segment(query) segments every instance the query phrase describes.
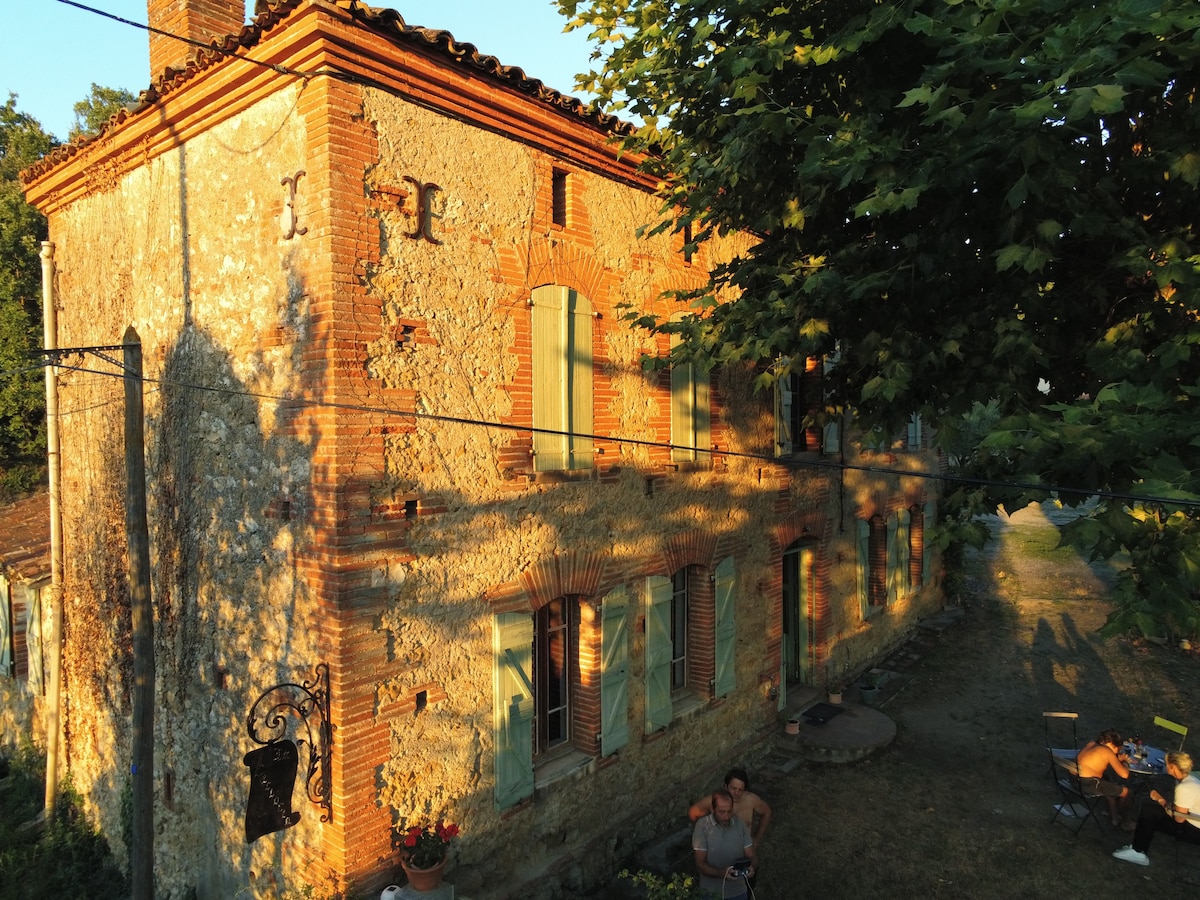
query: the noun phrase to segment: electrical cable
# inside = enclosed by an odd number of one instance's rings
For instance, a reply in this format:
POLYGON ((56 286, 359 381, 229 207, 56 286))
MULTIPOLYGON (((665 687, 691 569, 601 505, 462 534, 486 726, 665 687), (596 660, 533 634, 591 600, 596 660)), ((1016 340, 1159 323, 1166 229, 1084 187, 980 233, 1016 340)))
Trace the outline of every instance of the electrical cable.
MULTIPOLYGON (((849 463, 830 460, 777 457, 759 453, 718 449, 704 450, 666 442, 604 434, 560 431, 532 426, 388 407, 300 398, 142 376, 142 382, 162 388, 171 387, 277 402, 291 409, 317 408, 400 417, 532 434, 584 438, 595 441, 654 449, 681 449, 718 457, 755 461, 792 470, 819 469, 834 471, 859 471, 864 473, 931 480, 967 486, 1079 495, 1134 503, 1200 509, 1200 501, 1143 494, 1030 482, 1009 481, 921 470, 911 470, 875 465, 849 463)), ((64 370, 124 379, 126 371, 120 362, 104 359, 121 371, 116 373, 59 363, 47 363, 64 370)), ((75 354, 79 349, 54 350, 54 355, 75 354)), ((89 349, 96 356, 102 355, 89 349)))
POLYGON ((175 40, 203 50, 217 53, 227 58, 239 59, 282 74, 306 79, 322 76, 357 84, 373 83, 352 74, 330 69, 307 72, 293 69, 277 64, 269 63, 226 49, 215 44, 186 37, 104 11, 73 0, 57 0, 57 2, 154 34, 175 40))

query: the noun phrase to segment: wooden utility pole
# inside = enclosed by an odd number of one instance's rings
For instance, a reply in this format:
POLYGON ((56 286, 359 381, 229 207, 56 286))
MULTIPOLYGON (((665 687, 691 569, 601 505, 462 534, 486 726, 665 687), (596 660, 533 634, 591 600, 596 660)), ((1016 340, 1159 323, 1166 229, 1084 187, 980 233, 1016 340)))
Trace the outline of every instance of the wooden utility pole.
POLYGON ((153 834, 154 708, 155 676, 153 614, 151 600, 145 470, 142 349, 139 336, 131 324, 123 335, 124 353, 126 499, 126 523, 128 550, 128 580, 132 615, 133 685, 132 708, 132 825, 131 874, 133 900, 154 900, 153 861, 154 857, 153 834))

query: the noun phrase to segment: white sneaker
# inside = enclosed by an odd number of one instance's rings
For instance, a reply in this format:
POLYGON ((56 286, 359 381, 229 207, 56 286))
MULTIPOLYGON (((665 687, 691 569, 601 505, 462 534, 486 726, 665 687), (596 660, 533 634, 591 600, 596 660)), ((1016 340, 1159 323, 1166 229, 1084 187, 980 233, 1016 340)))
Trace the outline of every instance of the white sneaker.
POLYGON ((1118 859, 1144 866, 1150 866, 1150 861, 1146 853, 1133 849, 1132 845, 1126 845, 1125 847, 1113 852, 1112 856, 1118 859))

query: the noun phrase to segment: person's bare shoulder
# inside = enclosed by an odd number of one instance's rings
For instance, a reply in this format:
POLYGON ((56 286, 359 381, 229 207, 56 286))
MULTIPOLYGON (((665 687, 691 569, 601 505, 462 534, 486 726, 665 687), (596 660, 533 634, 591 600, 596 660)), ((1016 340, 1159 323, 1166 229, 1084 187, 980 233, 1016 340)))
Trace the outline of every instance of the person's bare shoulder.
POLYGON ((747 791, 743 794, 741 805, 759 812, 767 805, 760 795, 751 791, 747 791))

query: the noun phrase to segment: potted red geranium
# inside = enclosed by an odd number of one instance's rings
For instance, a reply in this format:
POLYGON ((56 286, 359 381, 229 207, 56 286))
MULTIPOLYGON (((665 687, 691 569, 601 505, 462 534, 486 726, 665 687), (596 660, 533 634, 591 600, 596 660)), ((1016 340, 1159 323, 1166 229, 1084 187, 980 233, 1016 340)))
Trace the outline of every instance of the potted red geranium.
POLYGON ((403 830, 397 829, 394 835, 394 843, 399 851, 401 863, 411 887, 418 891, 428 891, 436 889, 440 884, 450 841, 460 833, 456 824, 439 821, 434 824, 412 825, 403 830))

